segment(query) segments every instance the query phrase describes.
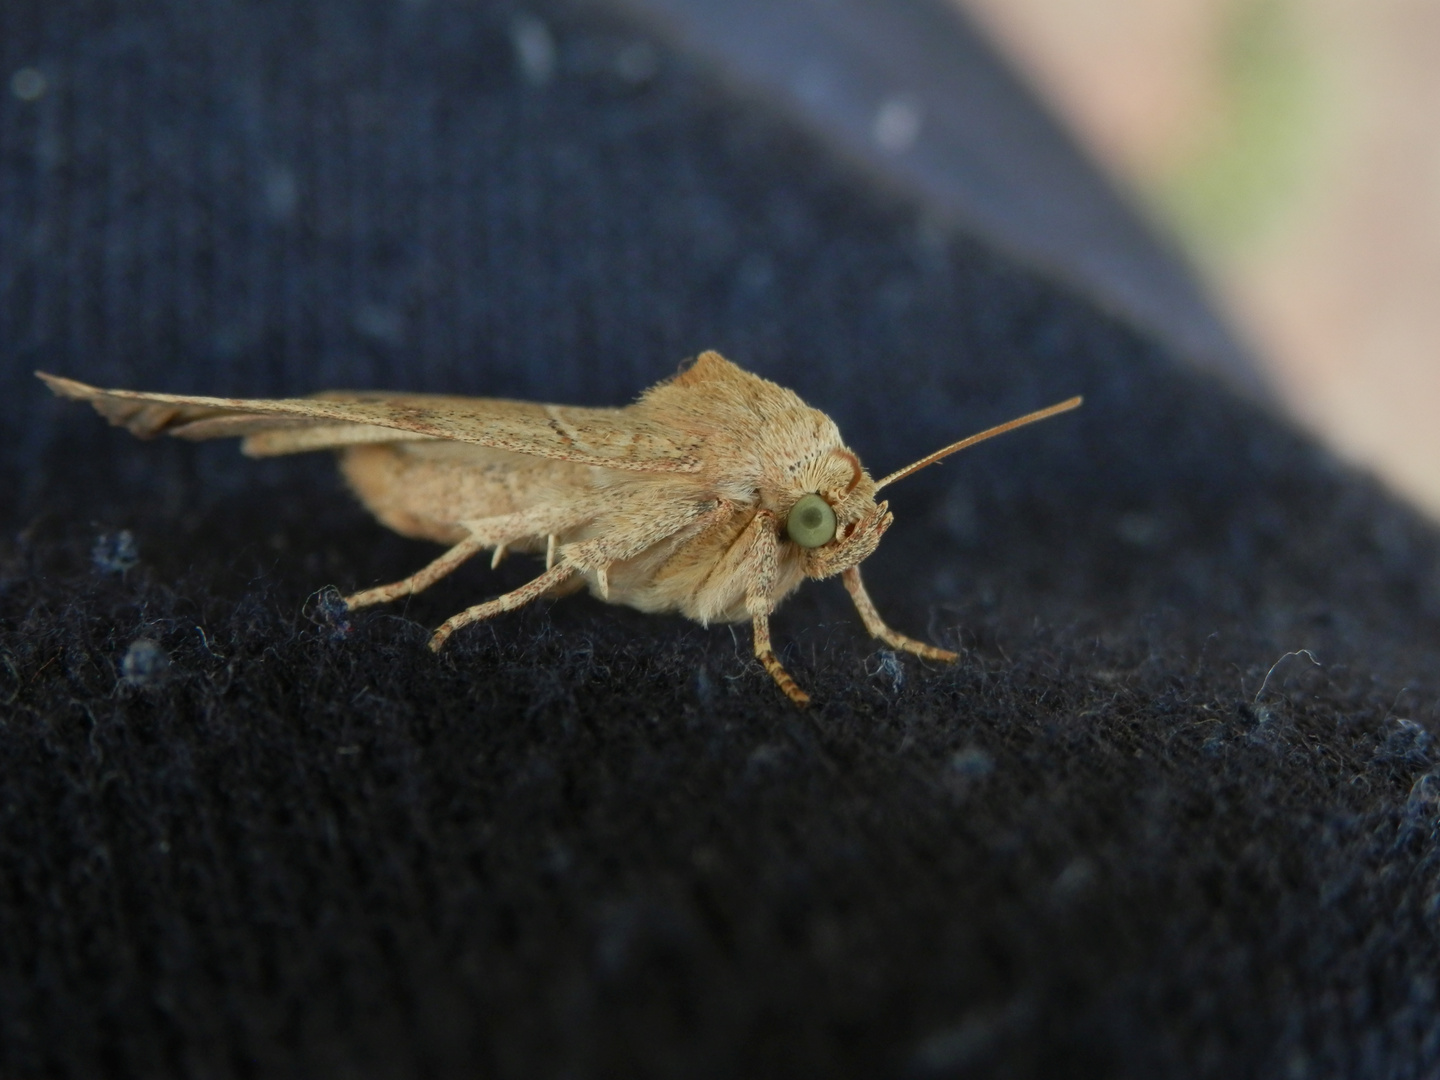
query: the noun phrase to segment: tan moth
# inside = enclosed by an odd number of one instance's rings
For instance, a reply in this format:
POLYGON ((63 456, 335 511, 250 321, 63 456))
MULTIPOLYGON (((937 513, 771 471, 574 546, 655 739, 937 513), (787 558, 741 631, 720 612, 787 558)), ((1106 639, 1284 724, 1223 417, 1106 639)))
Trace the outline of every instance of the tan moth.
POLYGON ((868 632, 888 645, 931 660, 953 661, 957 654, 906 637, 880 619, 858 570, 894 520, 878 490, 981 440, 1077 407, 1079 396, 970 436, 875 482, 843 442, 834 421, 789 390, 746 371, 712 351, 707 353, 624 408, 584 408, 495 399, 379 392, 328 392, 301 399, 245 400, 98 389, 73 380, 37 373, 57 395, 91 403, 104 417, 144 438, 164 433, 191 439, 243 437, 242 451, 253 458, 329 449, 358 498, 383 524, 403 535, 448 544, 444 554, 404 580, 359 591, 345 599, 351 610, 424 591, 479 552, 491 550, 493 567, 510 551, 545 555, 545 571, 522 587, 453 615, 434 632, 429 647, 438 651, 456 630, 547 596, 559 596, 586 586, 600 599, 650 612, 678 612, 701 623, 751 621, 756 656, 783 692, 799 706, 810 700, 781 665, 770 646, 769 616, 804 579, 840 575, 868 632))

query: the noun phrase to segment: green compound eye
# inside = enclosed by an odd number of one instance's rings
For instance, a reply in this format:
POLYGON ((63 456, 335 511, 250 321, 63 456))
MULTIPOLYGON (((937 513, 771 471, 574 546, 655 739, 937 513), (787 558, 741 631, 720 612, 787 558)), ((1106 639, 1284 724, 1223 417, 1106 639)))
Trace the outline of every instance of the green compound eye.
POLYGON ((786 519, 786 532, 791 540, 805 548, 815 548, 828 543, 835 538, 837 525, 835 513, 829 504, 817 494, 806 494, 795 504, 786 519))

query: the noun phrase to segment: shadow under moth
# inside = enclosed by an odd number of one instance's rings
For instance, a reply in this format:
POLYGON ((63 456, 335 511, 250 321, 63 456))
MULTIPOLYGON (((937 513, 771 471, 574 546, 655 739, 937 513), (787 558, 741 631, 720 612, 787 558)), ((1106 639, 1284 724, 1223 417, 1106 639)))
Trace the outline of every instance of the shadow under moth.
POLYGON ((751 621, 755 655, 789 700, 803 707, 810 699, 777 660, 771 645, 768 616, 805 579, 840 575, 868 632, 891 647, 933 660, 953 661, 957 654, 908 638, 883 622, 866 591, 859 569, 894 520, 878 490, 978 441, 1079 406, 1079 396, 970 436, 875 482, 843 442, 834 421, 789 390, 740 368, 713 351, 622 408, 583 408, 497 399, 382 392, 328 392, 300 399, 246 400, 98 389, 73 380, 37 373, 58 396, 90 402, 104 417, 143 438, 165 433, 191 439, 241 437, 243 453, 255 457, 334 449, 352 490, 380 522, 404 536, 441 542, 449 549, 411 576, 346 597, 350 609, 396 600, 428 588, 481 551, 491 550, 493 567, 509 552, 544 554, 545 570, 529 583, 450 617, 434 633, 428 645, 438 651, 457 630, 548 596, 560 596, 586 586, 600 599, 650 612, 678 612, 701 623, 751 621))

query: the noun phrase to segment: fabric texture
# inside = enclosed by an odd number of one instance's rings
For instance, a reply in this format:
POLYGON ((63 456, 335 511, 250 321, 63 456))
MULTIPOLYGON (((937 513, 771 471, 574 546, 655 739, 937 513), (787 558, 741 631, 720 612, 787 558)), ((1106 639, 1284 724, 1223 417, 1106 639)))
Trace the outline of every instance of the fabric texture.
POLYGON ((0 1074, 8 1076, 1435 1076, 1440 1068, 1440 780, 1435 746, 1440 648, 1440 543, 1432 526, 1302 438, 1060 287, 864 182, 766 107, 591 4, 441 1, 12 0, 0 12, 0 643, 0 1074), (895 627, 961 652, 949 668, 896 656, 867 638, 838 582, 810 583, 773 620, 780 656, 817 704, 794 710, 750 657, 749 634, 567 597, 460 633, 438 659, 423 644, 445 616, 533 576, 533 560, 470 566, 412 602, 346 615, 327 596, 410 574, 439 550, 387 534, 353 502, 324 455, 253 463, 229 445, 143 444, 45 393, 33 368, 112 386, 249 397, 358 386, 619 405, 705 347, 781 382, 832 415, 871 471, 880 475, 976 429, 1080 392, 1084 409, 967 452, 887 490, 897 522, 864 569, 878 608, 895 627))

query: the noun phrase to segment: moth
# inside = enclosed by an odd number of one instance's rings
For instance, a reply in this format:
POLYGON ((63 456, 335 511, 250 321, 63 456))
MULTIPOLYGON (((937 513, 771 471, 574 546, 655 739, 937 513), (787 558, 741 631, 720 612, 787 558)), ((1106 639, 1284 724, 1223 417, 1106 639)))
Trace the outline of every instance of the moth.
POLYGON ((772 611, 807 578, 841 577, 868 632, 889 646, 930 660, 954 661, 957 654, 902 635, 882 621, 862 582, 859 564, 873 552, 894 518, 877 491, 969 445, 1081 405, 1079 396, 973 435, 875 481, 843 441, 834 422, 790 391, 708 351, 624 408, 582 408, 497 399, 381 392, 327 392, 300 399, 248 400, 107 390, 37 372, 56 395, 90 403, 109 421, 145 438, 164 433, 190 439, 242 437, 242 451, 253 458, 332 449, 349 486, 380 522, 404 536, 447 544, 447 551, 408 578, 356 592, 344 599, 350 610, 393 601, 431 587, 469 559, 488 549, 493 568, 510 552, 544 555, 545 571, 517 589, 459 612, 434 631, 428 646, 438 652, 457 630, 543 598, 587 588, 600 599, 650 612, 678 612, 701 623, 750 621, 756 657, 791 702, 804 707, 810 699, 775 657, 768 626, 772 611))

